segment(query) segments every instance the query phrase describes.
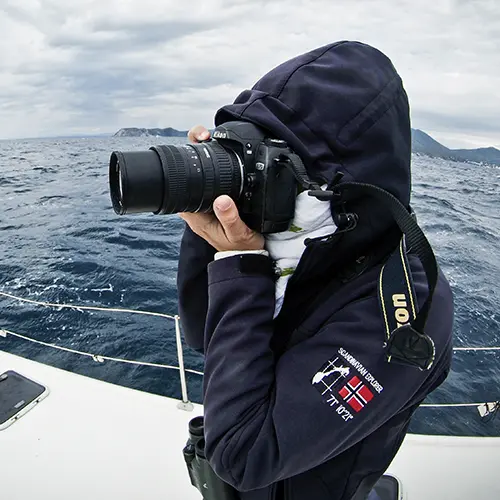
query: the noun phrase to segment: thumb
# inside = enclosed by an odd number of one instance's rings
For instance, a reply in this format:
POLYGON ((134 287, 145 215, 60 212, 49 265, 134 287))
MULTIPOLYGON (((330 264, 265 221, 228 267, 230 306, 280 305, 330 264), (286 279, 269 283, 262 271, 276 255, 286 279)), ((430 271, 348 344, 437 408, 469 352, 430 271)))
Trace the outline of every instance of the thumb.
POLYGON ((221 195, 215 200, 213 205, 215 214, 225 235, 227 248, 231 250, 260 250, 264 248, 264 239, 262 235, 250 229, 243 221, 240 217, 238 210, 234 201, 228 195, 221 195))
POLYGON ((216 216, 223 228, 228 239, 232 240, 245 233, 248 229, 245 223, 241 219, 237 208, 234 201, 228 195, 220 195, 214 202, 214 211, 216 216))

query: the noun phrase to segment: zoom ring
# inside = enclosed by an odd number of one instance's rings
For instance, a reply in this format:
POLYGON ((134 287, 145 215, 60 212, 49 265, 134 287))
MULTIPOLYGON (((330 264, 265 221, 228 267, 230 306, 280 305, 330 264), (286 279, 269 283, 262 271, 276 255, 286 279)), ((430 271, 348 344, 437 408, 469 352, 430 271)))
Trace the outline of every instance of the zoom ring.
MULTIPOLYGON (((215 171, 216 167, 213 156, 209 156, 207 160, 205 152, 200 151, 200 145, 196 148, 201 161, 204 183, 202 201, 200 211, 205 212, 210 208, 212 203, 215 198, 215 171)), ((201 146, 212 151, 212 147, 201 146)))
POLYGON ((212 149, 215 154, 218 167, 219 181, 217 189, 216 196, 223 194, 232 195, 239 193, 240 181, 240 170, 238 161, 234 152, 225 150, 225 149, 218 145, 212 149))

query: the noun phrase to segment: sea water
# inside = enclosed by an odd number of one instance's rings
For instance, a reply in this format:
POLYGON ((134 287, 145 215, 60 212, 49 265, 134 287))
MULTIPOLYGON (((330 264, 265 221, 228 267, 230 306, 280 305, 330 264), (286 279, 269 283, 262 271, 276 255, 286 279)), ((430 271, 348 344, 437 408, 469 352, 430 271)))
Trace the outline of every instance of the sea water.
MULTIPOLYGON (((147 138, 83 138, 0 141, 0 291, 36 301, 75 305, 133 309, 175 315, 177 311, 176 276, 180 239, 185 223, 177 216, 134 215, 118 217, 111 207, 108 184, 108 159, 111 151, 146 149, 151 145, 164 143, 183 144, 185 139, 147 138)), ((500 346, 499 282, 500 278, 500 167, 462 163, 414 155, 412 206, 435 251, 439 263, 453 287, 455 306, 455 346, 500 346)), ((0 328, 76 350, 113 357, 177 365, 174 322, 165 318, 144 315, 45 307, 0 296, 0 328)), ((0 339, 0 349, 81 374, 150 392, 180 398, 178 371, 110 362, 99 363, 90 358, 51 349, 8 336, 0 339)), ((500 351, 495 351, 455 352, 451 375, 443 385, 428 398, 428 403, 463 403, 500 400, 500 351)), ((500 436, 500 416, 490 422, 481 419, 475 407, 467 408, 420 408, 410 427, 411 432, 468 435, 500 436)), ((189 399, 200 402, 201 397, 201 376, 188 374, 189 399)), ((203 371, 202 357, 185 346, 185 367, 203 371)))

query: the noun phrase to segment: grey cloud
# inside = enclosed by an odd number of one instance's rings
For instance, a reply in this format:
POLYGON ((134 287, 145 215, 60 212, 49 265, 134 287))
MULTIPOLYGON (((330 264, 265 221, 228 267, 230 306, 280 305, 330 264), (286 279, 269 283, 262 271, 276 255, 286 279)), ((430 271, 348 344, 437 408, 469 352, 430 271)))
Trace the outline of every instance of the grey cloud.
POLYGON ((40 0, 40 9, 30 9, 20 0, 3 1, 0 8, 1 52, 10 56, 0 59, 0 111, 5 120, 0 125, 0 136, 45 135, 85 128, 112 131, 123 126, 172 126, 184 129, 197 122, 210 124, 215 110, 233 99, 244 88, 248 88, 264 73, 287 58, 338 39, 358 39, 377 46, 389 55, 402 75, 411 100, 414 126, 461 138, 467 132, 471 142, 498 144, 500 108, 498 50, 500 43, 500 9, 488 1, 425 0, 419 3, 408 0, 398 2, 363 0, 357 2, 321 0, 216 0, 193 7, 174 1, 143 0, 129 4, 117 0, 70 2, 63 0, 40 0))
POLYGON ((145 48, 154 48, 158 45, 164 44, 181 37, 188 36, 193 33, 206 30, 202 23, 196 22, 166 22, 154 21, 130 23, 119 27, 105 20, 90 25, 88 32, 76 34, 69 32, 56 34, 48 39, 51 46, 56 47, 82 49, 86 51, 100 51, 139 50, 145 48))
POLYGON ((500 139, 500 121, 496 120, 489 120, 481 116, 477 117, 458 113, 444 115, 438 112, 424 111, 416 111, 412 113, 414 121, 424 124, 423 127, 453 128, 459 131, 476 132, 480 135, 486 135, 497 134, 500 139))

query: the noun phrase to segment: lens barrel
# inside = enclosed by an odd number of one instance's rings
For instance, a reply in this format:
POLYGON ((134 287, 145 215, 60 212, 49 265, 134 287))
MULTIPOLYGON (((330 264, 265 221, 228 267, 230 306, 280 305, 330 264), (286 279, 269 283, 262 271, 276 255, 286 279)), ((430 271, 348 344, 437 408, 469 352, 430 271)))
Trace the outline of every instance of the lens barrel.
POLYGON ((207 143, 178 146, 171 145, 155 146, 146 151, 128 152, 115 151, 111 155, 109 167, 109 178, 111 198, 115 212, 120 215, 131 213, 152 212, 156 214, 170 214, 180 212, 206 212, 211 209, 213 201, 222 194, 226 194, 237 200, 242 193, 244 175, 243 164, 234 151, 224 148, 214 140, 207 143))

